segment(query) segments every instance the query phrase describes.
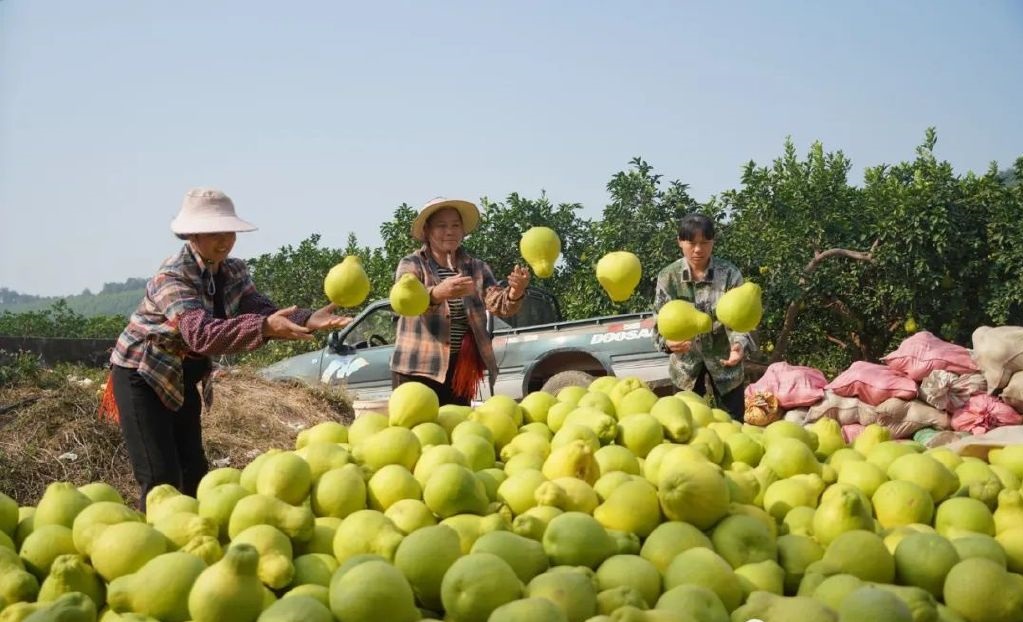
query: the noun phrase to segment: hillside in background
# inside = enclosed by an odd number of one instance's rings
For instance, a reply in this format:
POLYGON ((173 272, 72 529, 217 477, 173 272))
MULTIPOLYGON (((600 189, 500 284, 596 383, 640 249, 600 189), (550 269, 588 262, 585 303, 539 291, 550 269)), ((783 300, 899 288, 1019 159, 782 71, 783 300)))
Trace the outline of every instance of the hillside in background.
POLYGON ((0 286, 0 313, 4 312, 19 313, 49 309, 56 302, 63 299, 71 310, 87 317, 116 315, 126 317, 132 313, 144 294, 146 278, 130 278, 120 283, 106 283, 100 292, 93 293, 87 289, 77 295, 46 297, 20 293, 0 286))

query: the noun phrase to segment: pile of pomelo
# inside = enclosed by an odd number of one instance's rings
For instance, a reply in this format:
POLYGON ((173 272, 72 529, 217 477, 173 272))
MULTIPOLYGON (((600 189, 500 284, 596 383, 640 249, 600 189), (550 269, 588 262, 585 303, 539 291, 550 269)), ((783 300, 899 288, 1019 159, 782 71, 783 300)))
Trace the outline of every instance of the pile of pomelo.
POLYGON ((326 422, 300 433, 295 451, 269 450, 241 470, 226 467, 207 474, 194 499, 164 485, 151 491, 145 515, 127 507, 110 486, 53 483, 34 507, 22 507, 0 494, 0 621, 86 620, 388 622, 439 619, 455 622, 638 621, 717 622, 733 621, 1016 622, 1023 620, 1023 445, 990 452, 990 463, 887 438, 887 429, 871 425, 847 447, 836 421, 820 420, 807 429, 783 420, 761 429, 736 423, 692 392, 659 398, 636 378, 604 378, 557 394, 532 393, 519 402, 497 395, 476 408, 439 406, 435 394, 420 383, 404 384, 393 393, 387 413, 367 413, 348 427, 326 422))

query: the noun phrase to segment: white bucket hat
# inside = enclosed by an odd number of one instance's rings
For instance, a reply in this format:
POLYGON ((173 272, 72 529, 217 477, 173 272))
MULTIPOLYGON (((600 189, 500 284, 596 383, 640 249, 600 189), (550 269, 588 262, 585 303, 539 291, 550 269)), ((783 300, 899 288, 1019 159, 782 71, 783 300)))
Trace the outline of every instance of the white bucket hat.
POLYGON ((425 225, 430 216, 443 209, 455 209, 460 215, 465 235, 471 232, 478 226, 480 215, 476 205, 470 202, 463 200, 440 198, 436 198, 424 205, 412 224, 411 231, 412 237, 421 242, 426 242, 425 225))
POLYGON ((209 188, 193 188, 186 193, 180 211, 171 223, 171 231, 179 236, 204 233, 239 232, 249 232, 257 230, 256 226, 237 217, 232 200, 220 190, 209 188))

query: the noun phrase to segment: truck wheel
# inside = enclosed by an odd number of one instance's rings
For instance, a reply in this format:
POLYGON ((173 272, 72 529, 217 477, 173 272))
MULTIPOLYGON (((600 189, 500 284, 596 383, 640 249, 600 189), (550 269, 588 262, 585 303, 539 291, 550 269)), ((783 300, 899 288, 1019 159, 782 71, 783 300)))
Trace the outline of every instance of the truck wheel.
POLYGON ((541 390, 548 393, 555 395, 562 389, 571 386, 588 387, 590 383, 594 380, 594 376, 586 372, 575 370, 571 370, 558 373, 548 379, 543 385, 541 390))

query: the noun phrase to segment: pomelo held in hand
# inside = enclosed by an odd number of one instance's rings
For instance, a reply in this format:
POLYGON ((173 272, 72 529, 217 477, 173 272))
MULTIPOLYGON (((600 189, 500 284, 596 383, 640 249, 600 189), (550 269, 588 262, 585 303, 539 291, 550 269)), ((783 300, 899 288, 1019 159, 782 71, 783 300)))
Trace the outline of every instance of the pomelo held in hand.
POLYGON ((674 341, 687 341, 699 334, 710 332, 712 327, 712 320, 710 316, 698 310, 692 303, 682 300, 671 300, 660 308, 656 317, 658 332, 666 339, 674 341))
POLYGON ((597 279, 612 300, 616 302, 625 301, 631 296, 641 277, 642 269, 639 259, 633 253, 626 251, 618 251, 606 254, 598 262, 596 268, 597 279))
POLYGON ((556 232, 550 228, 541 226, 531 228, 523 234, 519 245, 522 256, 530 266, 539 278, 548 278, 553 275, 555 264, 561 252, 561 242, 556 232))
POLYGON ((762 299, 762 289, 753 282, 747 282, 726 292, 721 296, 716 305, 715 312, 717 319, 728 328, 741 332, 749 332, 756 328, 760 322, 763 314, 762 299))
POLYGON ((424 284, 411 273, 404 273, 391 288, 389 296, 391 307, 397 313, 404 316, 417 316, 423 314, 429 306, 430 296, 424 284))
POLYGON ((370 290, 370 285, 368 277, 362 265, 360 258, 354 255, 349 255, 340 263, 331 268, 324 280, 324 291, 328 299, 333 303, 341 307, 356 307, 364 301, 370 290))

